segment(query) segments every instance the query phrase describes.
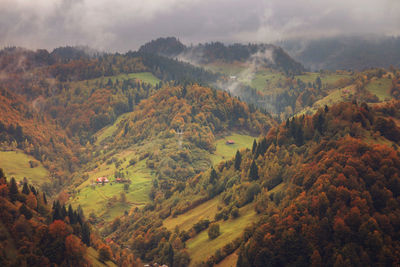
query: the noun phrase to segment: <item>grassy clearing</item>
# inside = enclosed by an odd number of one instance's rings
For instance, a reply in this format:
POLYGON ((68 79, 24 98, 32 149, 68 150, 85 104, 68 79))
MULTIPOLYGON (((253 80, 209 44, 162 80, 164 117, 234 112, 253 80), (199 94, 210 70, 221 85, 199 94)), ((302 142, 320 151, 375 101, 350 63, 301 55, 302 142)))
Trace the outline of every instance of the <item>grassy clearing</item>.
POLYGON ((384 101, 389 100, 391 99, 390 90, 392 82, 392 80, 390 79, 385 78, 382 78, 378 79, 373 79, 366 87, 367 90, 378 97, 380 101, 384 101))
POLYGON ((295 76, 296 79, 299 79, 306 83, 311 82, 311 83, 315 82, 318 76, 322 79, 321 80, 322 84, 326 84, 330 85, 333 84, 339 80, 343 78, 348 78, 352 75, 347 74, 329 73, 328 73, 308 72, 306 74, 300 75, 295 76))
POLYGON ((319 108, 322 108, 326 106, 324 105, 330 106, 336 103, 344 101, 349 101, 355 92, 355 88, 351 85, 344 88, 336 89, 331 92, 325 97, 315 102, 312 107, 307 107, 302 110, 298 115, 305 114, 312 114, 316 112, 319 108))
POLYGON ((215 143, 216 147, 216 151, 211 155, 211 160, 214 165, 218 163, 223 160, 227 160, 233 158, 231 157, 235 156, 237 150, 243 148, 251 148, 251 147, 253 143, 254 137, 248 135, 236 134, 232 134, 216 141, 215 143), (227 145, 226 142, 228 140, 232 140, 236 143, 235 144, 227 145))
POLYGON ((114 173, 117 170, 114 163, 109 165, 104 163, 96 169, 89 173, 89 179, 78 187, 78 194, 71 200, 71 204, 75 206, 80 205, 86 214, 94 213, 107 221, 109 221, 129 210, 133 207, 141 207, 150 202, 149 195, 153 175, 150 170, 146 167, 145 160, 139 161, 133 166, 128 166, 130 159, 137 156, 131 151, 116 155, 117 159, 125 158, 126 159, 121 166, 125 173, 125 177, 132 181, 128 190, 124 190, 124 185, 115 183, 114 173), (95 182, 96 178, 102 176, 108 177, 110 183, 103 185, 92 186, 91 184, 95 182), (120 197, 123 192, 126 194, 126 203, 120 202, 120 197))
POLYGON ((248 85, 260 91, 264 91, 267 89, 275 88, 277 87, 281 87, 280 83, 285 77, 283 74, 278 72, 269 70, 265 70, 265 71, 258 72, 248 85))
POLYGON ((128 116, 129 116, 129 113, 126 113, 119 116, 112 125, 109 125, 97 132, 95 136, 97 137, 95 144, 98 145, 107 138, 112 136, 114 132, 119 128, 117 127, 120 122, 128 116))
POLYGON ((220 63, 215 63, 203 65, 202 67, 209 71, 217 73, 217 72, 222 73, 228 75, 237 75, 239 74, 247 68, 245 64, 243 63, 237 63, 229 64, 231 63, 226 63, 218 62, 220 63))
POLYGON ((238 258, 238 254, 235 252, 234 252, 219 263, 213 266, 216 267, 236 267, 238 258))
POLYGON ((257 219, 257 215, 254 209, 253 205, 249 204, 239 209, 240 215, 241 216, 235 219, 230 219, 226 221, 219 221, 221 234, 217 238, 213 240, 209 240, 207 230, 203 231, 193 238, 187 241, 188 251, 192 259, 191 266, 195 266, 196 262, 200 262, 210 256, 214 254, 217 249, 221 249, 223 246, 237 238, 240 237, 245 227, 249 225, 257 219))
POLYGON ((91 266, 96 267, 102 267, 106 266, 111 267, 116 267, 117 265, 110 261, 103 263, 98 260, 99 256, 98 252, 93 248, 92 247, 88 247, 87 252, 88 259, 91 264, 91 266))
POLYGON ((97 83, 101 83, 105 86, 110 78, 114 83, 118 78, 119 81, 131 79, 137 79, 145 83, 148 83, 154 86, 161 81, 151 73, 149 72, 141 72, 139 73, 119 74, 120 75, 110 76, 105 76, 93 79, 85 80, 83 81, 71 82, 71 84, 74 88, 81 87, 88 87, 93 86, 97 83))
POLYGON ((43 166, 42 164, 31 156, 24 153, 20 151, 0 151, 0 168, 4 168, 3 169, 5 173, 8 178, 15 177, 16 181, 21 180, 25 177, 28 179, 29 183, 36 185, 40 185, 48 180, 49 173, 43 166), (38 163, 38 167, 30 168, 29 161, 33 161, 38 163))
POLYGON ((180 230, 184 230, 186 231, 190 229, 193 225, 202 219, 209 219, 210 221, 214 220, 214 217, 218 210, 217 207, 219 202, 219 198, 215 198, 208 201, 192 209, 185 213, 180 215, 175 218, 169 216, 165 221, 164 219, 163 225, 168 229, 173 231, 177 225, 180 230))
POLYGON ((117 79, 120 80, 137 79, 142 81, 143 82, 148 83, 154 86, 161 81, 150 72, 142 72, 140 73, 136 73, 122 74, 115 76, 108 77, 104 77, 108 82, 108 78, 110 78, 114 81, 113 82, 117 79))

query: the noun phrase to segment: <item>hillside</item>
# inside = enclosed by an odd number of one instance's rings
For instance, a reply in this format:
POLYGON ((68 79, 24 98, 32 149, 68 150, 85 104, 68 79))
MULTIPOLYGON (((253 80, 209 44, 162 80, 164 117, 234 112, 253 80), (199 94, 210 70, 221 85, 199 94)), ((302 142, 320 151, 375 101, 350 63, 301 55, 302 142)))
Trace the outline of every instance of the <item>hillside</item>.
POLYGON ((139 52, 146 53, 156 54, 173 58, 177 58, 187 62, 193 63, 199 65, 203 65, 218 62, 232 63, 235 62, 256 62, 264 67, 270 67, 288 74, 301 74, 305 69, 301 64, 293 60, 282 48, 268 44, 250 44, 246 45, 240 44, 226 45, 222 43, 218 42, 199 44, 195 46, 187 47, 174 37, 170 37, 166 38, 160 38, 152 41, 140 47, 139 52))
POLYGON ((370 68, 389 68, 390 66, 399 67, 400 57, 400 37, 373 36, 368 37, 342 37, 322 38, 314 40, 289 40, 278 43, 278 45, 283 47, 290 55, 309 69, 314 71, 323 69, 332 70, 364 70, 370 68))
POLYGON ((0 243, 19 258, 2 255, 5 265, 40 261, 62 265, 80 264, 74 253, 81 255, 83 265, 101 265, 100 258, 110 266, 158 262, 172 266, 208 266, 230 264, 241 266, 324 265, 396 265, 399 261, 398 226, 399 156, 397 151, 400 140, 399 116, 400 72, 394 68, 353 71, 288 72, 283 69, 300 67, 289 58, 278 60, 268 51, 279 48, 266 45, 227 45, 212 43, 188 48, 173 38, 156 40, 143 46, 138 52, 118 53, 98 53, 87 49, 67 47, 55 49, 52 53, 15 48, 3 49, 0 53, 0 102, 2 109, 0 120, 0 162, 6 176, 16 182, 34 184, 38 190, 25 186, 10 193, 11 184, 1 179, 4 217, 0 229, 5 231, 0 243), (173 52, 179 58, 189 51, 206 54, 197 67, 171 57, 173 52), (25 241, 13 226, 29 224, 30 246, 40 248, 25 256, 25 241), (66 229, 58 240, 49 227, 66 229), (51 209, 44 204, 44 193, 55 202, 51 209), (89 243, 82 230, 89 226, 93 231, 89 243), (72 241, 79 249, 67 248, 72 241), (284 123, 278 125, 274 118, 284 123))
POLYGON ((108 232, 118 243, 131 246, 135 254, 148 261, 156 261, 179 266, 191 265, 201 265, 201 261, 211 266, 239 249, 238 266, 264 266, 269 262, 271 266, 320 264, 328 266, 348 264, 355 265, 362 263, 367 265, 384 264, 394 265, 398 260, 398 225, 399 207, 397 197, 400 182, 397 175, 400 157, 396 150, 399 144, 400 128, 395 122, 399 119, 399 101, 373 107, 364 104, 344 103, 320 110, 314 116, 303 116, 289 120, 278 127, 272 129, 250 149, 241 150, 236 157, 194 177, 172 191, 168 199, 162 199, 113 222, 109 227, 119 226, 108 232), (219 224, 219 237, 207 238, 211 225, 219 224), (174 258, 168 257, 168 251, 173 251, 174 258))
POLYGON ((147 99, 141 101, 132 112, 121 115, 112 126, 108 126, 95 135, 95 142, 87 147, 92 151, 86 155, 87 163, 81 171, 75 174, 72 203, 76 205, 80 204, 87 214, 93 212, 98 218, 99 222, 112 220, 117 216, 152 203, 156 200, 168 199, 173 189, 179 187, 188 179, 215 164, 214 159, 229 157, 235 154, 237 145, 250 146, 255 136, 265 133, 277 123, 269 116, 249 107, 244 103, 226 93, 197 85, 176 86, 167 83, 160 89, 147 99), (108 177, 113 185, 93 186, 95 180, 102 176, 108 177), (225 137, 233 139, 237 144, 227 145, 225 137), (125 180, 128 184, 118 184, 117 178, 125 180), (97 208, 105 205, 108 208, 97 208), (179 137, 178 132, 182 133, 179 137))
POLYGON ((90 227, 84 220, 84 215, 80 209, 74 211, 70 206, 67 211, 65 206, 56 201, 52 208, 49 206, 45 195, 26 183, 18 186, 14 178, 8 181, 0 167, 0 200, 1 205, 0 228, 0 265, 5 266, 51 266, 55 265, 66 266, 117 266, 111 261, 112 257, 110 248, 106 246, 96 237, 90 233, 90 227), (100 250, 93 250, 94 246, 100 250))

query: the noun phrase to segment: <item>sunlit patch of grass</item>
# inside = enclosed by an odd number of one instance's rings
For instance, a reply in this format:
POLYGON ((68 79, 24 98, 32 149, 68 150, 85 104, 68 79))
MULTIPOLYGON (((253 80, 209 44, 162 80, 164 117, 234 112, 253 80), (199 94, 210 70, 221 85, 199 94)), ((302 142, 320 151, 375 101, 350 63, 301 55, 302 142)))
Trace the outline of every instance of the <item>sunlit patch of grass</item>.
POLYGON ((36 185, 40 185, 47 181, 48 181, 49 174, 42 164, 31 156, 23 153, 22 151, 0 151, 0 167, 4 170, 6 177, 10 178, 13 177, 18 181, 22 180, 25 176, 31 184, 36 185), (31 169, 29 161, 35 162, 38 166, 31 169))
POLYGON ((236 133, 229 136, 225 136, 224 138, 219 139, 215 142, 216 148, 215 152, 211 155, 211 160, 213 164, 216 164, 223 160, 228 160, 235 156, 237 150, 241 149, 242 148, 251 148, 252 145, 255 138, 251 136, 247 135, 239 134, 236 133), (228 140, 232 140, 236 143, 232 144, 226 144, 227 139, 228 140))
POLYGON ((204 260, 208 257, 214 254, 217 249, 220 249, 227 244, 231 242, 242 235, 243 230, 249 225, 250 225, 259 217, 256 213, 252 204, 246 206, 239 209, 240 216, 235 219, 229 219, 226 221, 219 221, 221 234, 216 238, 212 240, 209 239, 207 230, 205 230, 200 233, 193 238, 187 241, 188 251, 192 259, 191 266, 195 266, 195 264, 204 260))
POLYGON ((366 87, 367 90, 378 97, 380 101, 390 100, 391 99, 390 90, 392 82, 392 80, 387 78, 382 78, 378 79, 373 79, 366 87))
POLYGON ((165 221, 164 219, 163 225, 168 229, 172 231, 178 226, 180 230, 184 230, 186 231, 193 227, 194 224, 203 219, 213 220, 215 215, 218 211, 217 207, 219 202, 219 198, 214 198, 190 210, 183 214, 179 215, 174 218, 169 216, 165 221))

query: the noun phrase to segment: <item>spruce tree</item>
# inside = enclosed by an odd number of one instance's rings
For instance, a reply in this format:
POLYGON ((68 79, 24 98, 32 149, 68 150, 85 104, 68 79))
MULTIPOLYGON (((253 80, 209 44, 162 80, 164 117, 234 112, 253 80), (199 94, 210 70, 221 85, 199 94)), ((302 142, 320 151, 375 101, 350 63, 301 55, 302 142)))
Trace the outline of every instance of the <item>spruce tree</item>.
POLYGON ((46 205, 47 203, 47 199, 44 191, 43 194, 43 200, 46 205))
POLYGON ((28 187, 28 184, 25 182, 24 181, 22 192, 23 194, 27 195, 31 192, 30 191, 28 187))
POLYGON ((257 144, 256 139, 254 139, 252 147, 252 154, 254 154, 255 153, 257 148, 257 144))
POLYGON ((250 167, 249 178, 252 180, 257 180, 259 179, 258 170, 257 164, 256 164, 255 160, 253 160, 251 165, 250 167))
POLYGON ((14 177, 11 178, 11 179, 9 191, 10 200, 13 202, 15 202, 18 198, 18 188, 14 177))
POLYGON ((68 209, 68 216, 71 224, 75 224, 76 222, 73 210, 71 204, 69 204, 68 209))
POLYGON ((235 162, 234 166, 236 170, 239 170, 241 165, 241 160, 242 160, 240 152, 239 153, 238 149, 235 157, 235 162))
POLYGON ((210 184, 214 184, 218 177, 216 172, 213 167, 210 174, 209 182, 210 184))
POLYGON ((85 222, 82 227, 82 242, 88 246, 90 246, 91 242, 90 244, 90 229, 87 223, 85 222))

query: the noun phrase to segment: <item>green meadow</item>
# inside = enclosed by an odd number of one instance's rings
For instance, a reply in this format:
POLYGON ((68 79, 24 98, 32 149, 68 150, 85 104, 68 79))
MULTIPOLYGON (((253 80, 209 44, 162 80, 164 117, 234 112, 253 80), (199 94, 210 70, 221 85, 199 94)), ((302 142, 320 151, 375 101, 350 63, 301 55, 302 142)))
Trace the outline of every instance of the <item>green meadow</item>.
POLYGON ((390 93, 390 89, 392 84, 392 80, 387 78, 381 78, 377 79, 377 77, 367 84, 366 89, 370 92, 378 97, 380 101, 390 100, 392 98, 390 93))
POLYGON ((244 148, 251 148, 254 140, 257 137, 248 136, 250 135, 238 134, 236 133, 231 135, 223 137, 223 138, 216 140, 215 144, 216 146, 216 150, 211 156, 211 160, 213 164, 214 165, 224 160, 228 160, 235 156, 237 150, 244 148), (228 140, 232 140, 236 143, 232 144, 226 144, 227 139, 228 140))
POLYGON ((23 180, 24 176, 28 179, 29 183, 36 185, 40 185, 47 181, 48 181, 49 174, 42 164, 31 156, 26 154, 21 151, 0 151, 0 167, 4 170, 6 177, 10 178, 13 177, 18 181, 23 180), (31 168, 29 161, 35 161, 38 165, 37 167, 31 168))
POLYGON ((107 221, 114 219, 115 217, 123 215, 124 211, 129 212, 131 208, 137 207, 141 207, 150 202, 149 195, 153 175, 150 170, 146 167, 145 160, 139 161, 133 166, 128 166, 131 158, 135 157, 134 152, 127 155, 123 154, 118 156, 122 156, 127 160, 122 163, 125 177, 131 180, 128 190, 124 190, 124 185, 115 182, 114 174, 117 169, 114 163, 108 165, 104 163, 94 170, 90 172, 88 179, 78 187, 78 192, 70 202, 74 206, 80 205, 86 214, 93 213, 107 221), (110 183, 94 185, 97 178, 103 176, 107 177, 110 181, 110 183), (125 202, 121 202, 121 193, 125 194, 126 198, 125 202))
POLYGON ((189 266, 196 266, 195 264, 202 261, 207 259, 207 257, 214 254, 217 249, 221 249, 225 245, 231 242, 242 235, 243 231, 247 226, 252 224, 258 217, 254 209, 253 205, 249 204, 239 209, 240 216, 235 219, 229 219, 226 221, 218 221, 220 228, 220 236, 212 240, 209 239, 207 229, 201 232, 193 238, 187 241, 187 247, 192 260, 189 266))
POLYGON ((207 219, 211 221, 214 220, 214 216, 218 211, 219 198, 214 198, 190 210, 183 214, 179 215, 175 218, 170 216, 165 221, 164 219, 163 224, 168 230, 173 231, 177 226, 181 230, 187 231, 192 228, 194 224, 203 219, 207 219))

